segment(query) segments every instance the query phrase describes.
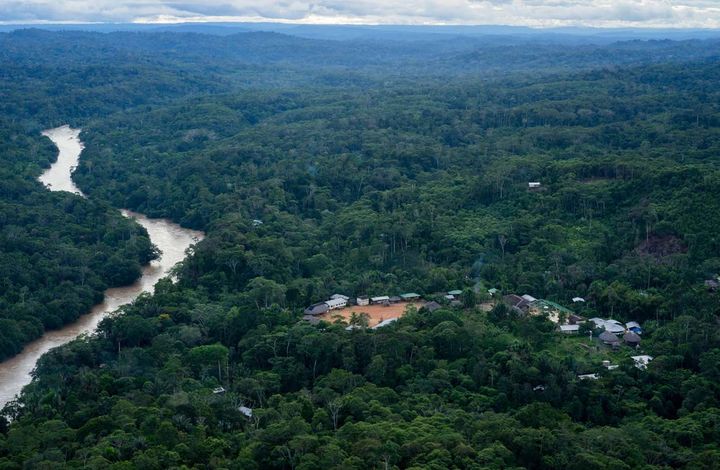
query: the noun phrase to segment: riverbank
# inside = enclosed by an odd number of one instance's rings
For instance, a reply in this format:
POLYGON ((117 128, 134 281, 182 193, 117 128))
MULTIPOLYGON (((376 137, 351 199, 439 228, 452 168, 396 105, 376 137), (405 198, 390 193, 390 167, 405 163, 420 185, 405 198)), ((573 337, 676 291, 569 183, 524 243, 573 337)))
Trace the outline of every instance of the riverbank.
MULTIPOLYGON (((151 219, 134 212, 122 210, 124 216, 133 218, 146 229, 151 240, 161 251, 161 256, 143 268, 141 277, 133 285, 108 289, 105 293, 104 301, 75 322, 67 325, 60 329, 47 332, 40 338, 30 343, 16 356, 0 363, 0 408, 12 400, 31 379, 31 373, 38 359, 49 350, 67 343, 81 335, 92 333, 103 318, 123 305, 131 302, 143 292, 151 292, 156 282, 168 274, 175 265, 184 259, 186 249, 204 237, 202 232, 186 229, 165 219, 151 219)), ((38 178, 50 191, 67 191, 84 196, 72 180, 72 172, 78 162, 83 145, 79 138, 80 130, 63 126, 42 132, 58 147, 58 160, 38 178)))

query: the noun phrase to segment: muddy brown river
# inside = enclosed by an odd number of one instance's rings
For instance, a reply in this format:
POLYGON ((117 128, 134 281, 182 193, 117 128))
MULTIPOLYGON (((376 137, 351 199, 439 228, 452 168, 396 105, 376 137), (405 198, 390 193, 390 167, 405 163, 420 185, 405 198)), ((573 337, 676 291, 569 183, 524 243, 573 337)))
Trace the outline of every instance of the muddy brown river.
MULTIPOLYGON (((142 215, 121 209, 122 215, 135 218, 147 231, 151 240, 162 252, 161 257, 144 267, 141 277, 134 285, 106 290, 103 303, 94 306, 92 310, 77 321, 60 329, 47 332, 40 338, 27 345, 17 356, 0 363, 0 408, 13 399, 31 379, 31 373, 38 359, 49 350, 67 343, 82 334, 92 333, 103 318, 121 306, 131 302, 143 292, 151 292, 156 282, 168 274, 171 268, 184 259, 186 248, 202 239, 204 233, 183 228, 165 219, 150 219, 142 215)), ((51 191, 68 191, 84 197, 82 193, 74 184, 71 177, 73 169, 77 166, 83 145, 79 138, 80 130, 64 126, 42 132, 58 147, 58 160, 38 178, 51 191)))

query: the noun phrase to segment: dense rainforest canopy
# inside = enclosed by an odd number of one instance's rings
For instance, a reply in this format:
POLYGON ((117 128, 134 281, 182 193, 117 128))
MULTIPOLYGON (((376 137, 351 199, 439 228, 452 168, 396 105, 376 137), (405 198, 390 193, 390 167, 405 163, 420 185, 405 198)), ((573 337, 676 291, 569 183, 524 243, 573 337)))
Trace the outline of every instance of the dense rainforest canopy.
POLYGON ((207 231, 177 270, 178 281, 161 280, 154 295, 145 295, 103 322, 96 336, 83 338, 44 356, 23 396, 6 407, 0 442, 0 468, 265 468, 710 469, 720 467, 720 299, 704 282, 720 275, 720 167, 720 69, 718 41, 633 41, 602 45, 447 38, 392 41, 300 39, 270 32, 220 36, 172 33, 64 33, 33 30, 0 35, 2 170, 0 265, 4 311, 18 334, 12 354, 25 339, 70 320, 91 303, 103 286, 118 282, 115 257, 142 263, 153 253, 143 233, 109 208, 125 207, 207 231), (612 349, 587 336, 561 336, 547 316, 523 316, 490 298, 488 288, 547 299, 573 308, 579 315, 641 322, 644 331, 640 350, 612 349), (441 309, 413 308, 395 324, 375 330, 325 320, 314 326, 300 319, 304 307, 339 291, 350 296, 410 291, 441 302, 441 309), (74 178, 89 199, 46 193, 34 179, 52 159, 53 149, 37 131, 66 122, 82 125, 86 148, 74 178), (437 294, 462 289, 460 305, 449 305, 437 294), (637 368, 630 356, 642 353, 655 358, 646 369, 637 368))

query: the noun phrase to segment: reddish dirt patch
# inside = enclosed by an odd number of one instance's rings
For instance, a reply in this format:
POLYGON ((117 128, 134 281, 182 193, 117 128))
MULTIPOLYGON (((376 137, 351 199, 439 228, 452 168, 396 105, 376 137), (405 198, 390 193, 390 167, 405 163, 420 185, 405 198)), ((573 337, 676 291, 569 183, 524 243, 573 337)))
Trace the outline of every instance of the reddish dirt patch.
POLYGON ((392 304, 385 306, 378 304, 363 306, 351 306, 322 314, 316 317, 326 321, 333 322, 338 316, 348 322, 353 312, 360 313, 367 313, 369 316, 369 326, 372 327, 385 320, 402 317, 408 307, 414 305, 419 309, 423 304, 408 302, 400 302, 402 303, 392 304))

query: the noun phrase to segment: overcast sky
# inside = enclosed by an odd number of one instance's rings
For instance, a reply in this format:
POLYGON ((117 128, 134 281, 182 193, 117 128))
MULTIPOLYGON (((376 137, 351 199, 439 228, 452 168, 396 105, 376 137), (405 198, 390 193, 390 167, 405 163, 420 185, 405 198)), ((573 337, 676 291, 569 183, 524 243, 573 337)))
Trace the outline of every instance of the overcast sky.
POLYGON ((366 24, 496 24, 537 26, 664 27, 720 27, 720 0, 313 0, 178 0, 174 1, 154 0, 0 0, 0 23, 85 22, 123 22, 156 23, 203 21, 269 21, 276 22, 366 24))

